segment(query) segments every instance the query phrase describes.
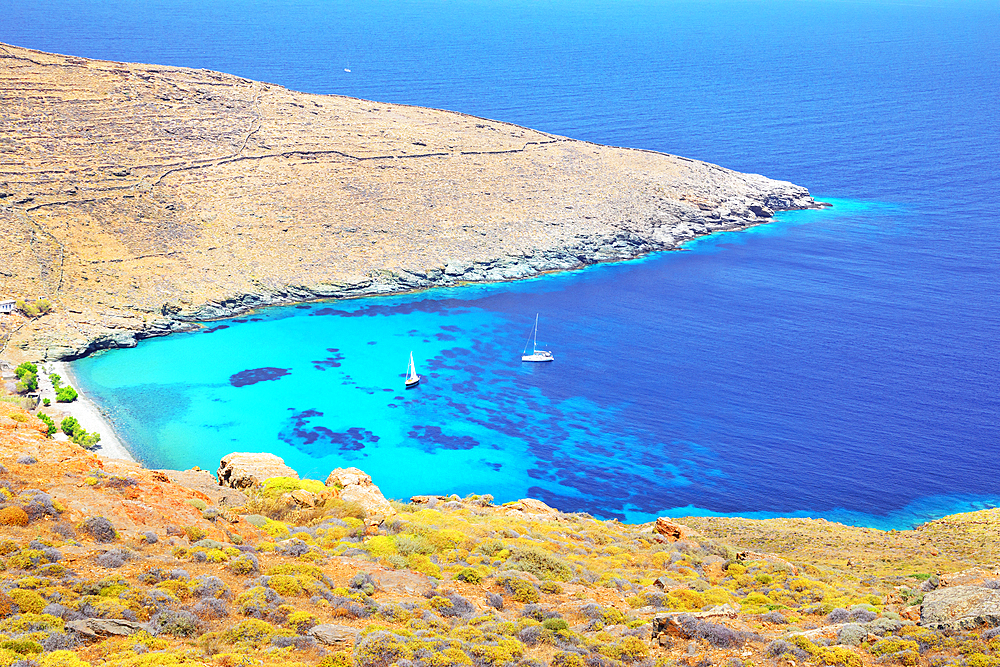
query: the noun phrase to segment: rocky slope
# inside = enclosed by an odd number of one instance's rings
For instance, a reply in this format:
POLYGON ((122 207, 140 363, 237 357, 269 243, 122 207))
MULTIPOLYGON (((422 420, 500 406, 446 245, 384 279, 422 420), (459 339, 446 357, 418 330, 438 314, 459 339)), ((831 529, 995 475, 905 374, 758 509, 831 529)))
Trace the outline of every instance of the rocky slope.
POLYGON ((17 358, 74 358, 101 347, 134 345, 135 339, 190 327, 192 321, 229 315, 264 304, 397 291, 468 281, 506 280, 669 248, 692 236, 766 222, 775 211, 815 206, 805 188, 671 155, 596 145, 458 113, 296 92, 274 85, 203 70, 86 60, 0 45, 0 229, 0 296, 50 298, 56 311, 9 332, 8 355, 17 358))
POLYGON ((286 472, 276 460, 250 455, 226 457, 221 477, 244 490, 221 487, 207 471, 157 471, 95 457, 75 445, 47 439, 43 423, 9 402, 0 399, 0 666, 271 665, 341 667, 604 667, 871 665, 990 667, 1000 664, 1000 577, 995 549, 1000 510, 944 518, 913 531, 882 532, 808 520, 658 519, 654 524, 629 525, 556 511, 531 498, 495 507, 490 496, 451 497, 421 496, 406 502, 387 501, 365 473, 339 468, 325 481, 266 476, 286 472))

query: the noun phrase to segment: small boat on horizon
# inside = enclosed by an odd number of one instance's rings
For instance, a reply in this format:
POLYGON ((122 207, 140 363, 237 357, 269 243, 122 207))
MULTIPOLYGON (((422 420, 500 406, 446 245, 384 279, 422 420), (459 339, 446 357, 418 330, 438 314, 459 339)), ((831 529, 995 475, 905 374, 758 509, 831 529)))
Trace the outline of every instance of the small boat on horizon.
POLYGON ((537 350, 537 339, 538 315, 536 312, 536 319, 528 342, 531 342, 532 353, 528 355, 528 343, 526 345, 521 358, 522 362, 550 362, 554 361, 554 357, 550 351, 542 350, 537 350))
POLYGON ((416 374, 412 351, 411 350, 405 383, 405 388, 409 389, 419 384, 421 378, 416 374))

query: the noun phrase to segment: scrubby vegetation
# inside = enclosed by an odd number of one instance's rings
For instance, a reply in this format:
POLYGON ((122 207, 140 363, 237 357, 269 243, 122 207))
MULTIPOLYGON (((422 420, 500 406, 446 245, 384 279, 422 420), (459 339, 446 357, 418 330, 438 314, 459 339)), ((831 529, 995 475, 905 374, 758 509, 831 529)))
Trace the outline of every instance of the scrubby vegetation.
POLYGON ((34 301, 16 300, 15 307, 27 316, 32 318, 41 316, 51 311, 52 307, 51 303, 44 299, 39 299, 34 301))
MULTIPOLYGON (((799 557, 795 546, 777 554, 737 549, 707 529, 676 542, 656 533, 652 525, 629 525, 578 514, 531 515, 472 496, 422 504, 392 503, 397 513, 379 522, 316 480, 270 479, 242 507, 218 506, 196 493, 178 501, 174 512, 185 521, 165 519, 156 530, 123 528, 105 516, 76 516, 33 477, 43 463, 21 464, 21 478, 0 467, 0 666, 110 665, 124 667, 180 664, 362 667, 790 667, 802 664, 865 667, 877 664, 935 667, 1000 667, 1000 630, 938 630, 917 624, 912 605, 947 578, 913 567, 900 574, 878 574, 799 557)), ((92 460, 73 469, 74 491, 107 495, 120 503, 155 491, 145 477, 95 468, 92 460)), ((909 558, 883 550, 881 569, 909 558)), ((999 577, 985 576, 981 586, 990 591, 999 577)), ((775 539, 763 527, 754 539, 775 539)), ((826 528, 813 523, 813 541, 826 528)))
POLYGON ((19 393, 25 393, 38 390, 37 366, 31 362, 26 362, 19 365, 15 370, 15 374, 18 380, 16 384, 16 391, 19 393))
POLYGON ((100 434, 95 432, 87 432, 79 423, 77 419, 71 416, 63 419, 60 423, 60 429, 64 434, 68 435, 73 442, 87 449, 94 449, 98 444, 101 438, 100 434))

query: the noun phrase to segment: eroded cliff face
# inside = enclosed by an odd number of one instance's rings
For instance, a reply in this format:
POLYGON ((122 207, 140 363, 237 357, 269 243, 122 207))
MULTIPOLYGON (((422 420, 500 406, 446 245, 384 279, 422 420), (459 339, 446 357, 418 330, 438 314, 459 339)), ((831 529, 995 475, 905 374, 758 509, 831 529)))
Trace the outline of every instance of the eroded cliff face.
POLYGON ((190 321, 223 316, 261 305, 316 298, 373 294, 467 281, 505 280, 671 248, 693 236, 765 222, 775 211, 816 205, 805 188, 672 155, 596 145, 459 113, 295 92, 273 85, 208 71, 71 58, 0 45, 0 108, 4 108, 0 148, 0 225, 5 231, 0 253, 0 291, 15 296, 48 296, 58 311, 21 329, 12 339, 13 348, 28 356, 71 359, 97 348, 132 345, 137 338, 193 326, 190 321))

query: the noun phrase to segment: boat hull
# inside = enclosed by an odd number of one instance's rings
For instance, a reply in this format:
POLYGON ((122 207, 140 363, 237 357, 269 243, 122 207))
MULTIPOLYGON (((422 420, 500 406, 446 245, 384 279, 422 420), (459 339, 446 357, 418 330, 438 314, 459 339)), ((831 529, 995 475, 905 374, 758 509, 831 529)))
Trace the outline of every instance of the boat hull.
POLYGON ((523 355, 521 358, 522 362, 550 362, 554 361, 554 357, 550 354, 540 354, 536 353, 531 355, 523 355))
POLYGON ((405 389, 410 389, 417 386, 420 382, 420 378, 419 377, 414 380, 406 380, 405 385, 405 389))

